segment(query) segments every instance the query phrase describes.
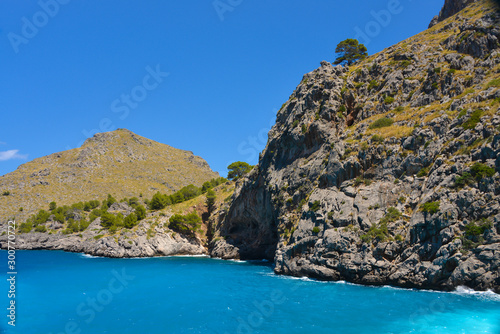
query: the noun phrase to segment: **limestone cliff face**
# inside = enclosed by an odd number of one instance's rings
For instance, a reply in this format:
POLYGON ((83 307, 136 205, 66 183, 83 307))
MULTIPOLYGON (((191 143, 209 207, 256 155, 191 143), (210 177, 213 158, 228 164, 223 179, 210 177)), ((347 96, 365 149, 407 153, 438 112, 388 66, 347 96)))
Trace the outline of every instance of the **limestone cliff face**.
POLYGON ((266 258, 274 260, 276 273, 330 280, 344 280, 366 284, 383 284, 448 290, 460 285, 500 292, 500 29, 500 12, 490 1, 475 1, 458 14, 439 23, 428 30, 348 68, 322 62, 321 67, 307 74, 277 115, 276 123, 269 133, 269 140, 256 168, 240 183, 229 208, 216 219, 216 237, 210 246, 212 255, 225 258, 266 258))
POLYGON ((477 0, 445 0, 445 3, 442 9, 438 15, 434 17, 429 26, 429 28, 442 21, 456 14, 462 10, 468 5, 477 0))

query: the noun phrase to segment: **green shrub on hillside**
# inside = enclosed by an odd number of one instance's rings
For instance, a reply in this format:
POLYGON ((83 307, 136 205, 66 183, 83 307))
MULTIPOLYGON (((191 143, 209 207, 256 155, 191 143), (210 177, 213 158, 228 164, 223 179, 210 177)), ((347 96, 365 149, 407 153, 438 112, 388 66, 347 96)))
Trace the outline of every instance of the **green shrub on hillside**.
POLYGON ((384 102, 386 104, 390 104, 394 103, 395 100, 394 97, 390 96, 386 96, 388 97, 385 97, 384 102))
POLYGON ((372 240, 377 240, 381 242, 383 242, 389 237, 389 233, 387 225, 387 223, 378 223, 380 224, 375 224, 371 226, 367 233, 363 235, 360 237, 363 242, 368 243, 374 241, 372 240))
POLYGON ((475 248, 484 243, 484 233, 489 229, 493 227, 492 222, 486 219, 482 219, 481 221, 477 222, 472 222, 468 223, 465 227, 465 233, 461 238, 464 250, 467 251, 475 248))
POLYGON ((33 218, 33 225, 36 226, 40 224, 44 224, 48 219, 50 215, 50 213, 44 210, 40 210, 33 218))
POLYGON ((487 177, 492 177, 495 173, 495 169, 488 166, 482 163, 477 162, 471 167, 471 171, 472 175, 473 176, 478 180, 480 180, 487 177))
POLYGON ((209 189, 206 194, 206 205, 208 209, 208 212, 211 213, 215 208, 216 199, 217 197, 215 192, 211 189, 209 189))
POLYGON ((466 172, 460 176, 455 179, 455 187, 460 188, 461 188, 467 185, 471 185, 474 181, 474 178, 470 173, 466 172))
POLYGON ((368 90, 371 90, 377 88, 379 85, 377 81, 375 80, 371 80, 368 86, 368 90))
POLYGON ((139 198, 135 197, 133 197, 128 200, 128 203, 130 206, 135 208, 136 206, 140 204, 140 202, 139 198))
POLYGON ((423 177, 428 175, 429 169, 430 168, 423 168, 417 173, 417 177, 423 177))
POLYGON ((113 204, 117 202, 115 198, 112 195, 108 194, 107 200, 103 201, 103 205, 106 205, 108 209, 112 204, 113 204))
POLYGON ((116 217, 112 214, 107 212, 105 213, 103 213, 101 217, 101 226, 108 229, 114 225, 116 217))
POLYGON ((384 138, 381 136, 377 135, 373 135, 371 138, 372 143, 382 143, 384 142, 384 138))
POLYGON ((311 211, 315 212, 319 210, 321 206, 321 202, 317 200, 313 202, 310 208, 310 212, 311 211))
POLYGON ((24 222, 26 223, 21 223, 19 227, 19 233, 29 233, 32 229, 32 224, 28 222, 24 222))
POLYGON ((181 233, 190 234, 194 235, 199 229, 201 225, 202 220, 195 211, 186 215, 182 215, 178 214, 172 216, 169 220, 169 228, 173 230, 181 233))
POLYGON ((37 227, 36 225, 35 232, 45 233, 47 230, 45 225, 38 225, 37 227))
POLYGON ((381 224, 386 224, 389 222, 393 222, 398 220, 402 215, 402 214, 399 210, 394 207, 389 207, 387 212, 383 218, 380 221, 381 224))
POLYGON ((59 223, 63 223, 65 222, 65 218, 63 214, 61 213, 63 212, 59 212, 54 214, 54 221, 61 222, 59 223))
POLYGON ((496 78, 498 79, 494 79, 487 83, 486 88, 495 87, 500 87, 500 78, 496 78))
POLYGON ((137 220, 138 220, 137 216, 133 213, 132 213, 125 217, 124 222, 124 227, 130 229, 137 225, 137 220))
POLYGON ((438 201, 434 201, 436 202, 428 202, 421 205, 420 207, 423 212, 433 214, 437 213, 439 210, 440 202, 438 201))
POLYGON ((153 196, 150 202, 149 203, 149 208, 152 210, 160 210, 164 208, 169 204, 170 200, 168 196, 164 195, 159 192, 158 192, 153 195, 153 196))
POLYGON ((359 185, 363 184, 367 186, 369 186, 372 182, 371 180, 363 178, 364 177, 357 177, 354 181, 354 187, 358 187, 359 185))
POLYGON ((83 211, 84 209, 84 203, 82 202, 77 202, 79 203, 75 203, 71 205, 71 209, 80 210, 78 211, 83 211))
POLYGON ((493 224, 488 220, 484 220, 478 224, 474 222, 472 222, 468 223, 465 227, 465 234, 467 237, 478 236, 483 235, 485 231, 493 227, 493 224))
POLYGON ((369 129, 376 129, 391 126, 394 122, 394 120, 390 118, 384 117, 377 120, 370 124, 369 129))
POLYGON ((302 124, 301 129, 302 134, 305 134, 307 132, 307 128, 306 124, 302 124))
POLYGON ((476 109, 471 115, 469 119, 462 124, 462 127, 467 130, 468 129, 474 129, 479 122, 480 122, 480 118, 482 117, 483 113, 483 111, 479 109, 476 109))
POLYGON ((220 178, 215 178, 209 181, 204 182, 201 188, 202 193, 204 193, 213 188, 228 181, 227 179, 223 177, 218 177, 220 178))
POLYGON ((90 225, 90 221, 85 220, 87 219, 82 219, 81 221, 80 219, 79 226, 79 231, 83 231, 90 225))
POLYGON ((135 209, 135 214, 137 218, 138 221, 140 221, 146 218, 146 209, 141 205, 137 205, 135 209))
POLYGON ((201 189, 191 184, 189 185, 184 187, 180 189, 177 193, 181 195, 179 196, 182 197, 184 202, 185 201, 194 198, 200 195, 201 195, 202 191, 201 189))
POLYGON ((100 209, 93 209, 89 216, 89 219, 91 222, 95 220, 96 218, 101 216, 105 211, 100 209))

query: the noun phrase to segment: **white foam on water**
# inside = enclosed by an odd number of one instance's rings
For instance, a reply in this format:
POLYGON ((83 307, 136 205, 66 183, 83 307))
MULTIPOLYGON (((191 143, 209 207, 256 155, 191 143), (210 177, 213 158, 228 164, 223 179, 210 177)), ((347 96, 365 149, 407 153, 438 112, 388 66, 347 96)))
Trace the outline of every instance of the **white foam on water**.
POLYGON ((281 279, 298 280, 302 281, 319 283, 338 284, 342 284, 370 288, 379 288, 395 290, 402 291, 408 291, 421 292, 443 294, 450 294, 448 293, 457 294, 463 296, 475 296, 480 298, 485 299, 496 301, 500 301, 500 295, 490 290, 484 291, 477 291, 467 287, 461 286, 457 287, 456 291, 451 292, 435 290, 408 288, 386 285, 381 286, 373 285, 367 285, 355 283, 347 282, 343 280, 335 281, 323 281, 310 278, 305 276, 301 277, 290 276, 284 275, 280 275, 273 273, 266 273, 265 276, 276 277, 281 279))
POLYGON ((473 296, 478 297, 483 299, 487 299, 500 302, 500 294, 497 294, 491 290, 483 291, 477 291, 465 286, 459 286, 451 293, 457 294, 463 296, 473 296))
POLYGON ((227 261, 238 263, 247 263, 247 261, 235 259, 230 259, 227 261))
POLYGON ((99 256, 96 256, 88 254, 83 253, 79 253, 80 257, 87 258, 103 258, 99 256))

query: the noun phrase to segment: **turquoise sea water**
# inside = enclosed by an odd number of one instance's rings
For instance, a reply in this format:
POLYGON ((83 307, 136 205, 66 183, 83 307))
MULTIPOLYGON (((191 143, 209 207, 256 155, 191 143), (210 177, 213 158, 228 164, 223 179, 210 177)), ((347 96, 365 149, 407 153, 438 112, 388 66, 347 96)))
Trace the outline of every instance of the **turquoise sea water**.
POLYGON ((465 290, 453 293, 407 290, 388 287, 367 287, 343 283, 328 283, 274 275, 271 267, 261 262, 236 262, 196 257, 180 257, 137 259, 118 259, 96 258, 83 255, 56 251, 17 251, 16 312, 16 328, 7 325, 8 285, 6 279, 7 251, 0 251, 2 283, 0 287, 3 313, 0 326, 4 333, 240 333, 500 333, 500 296, 490 293, 473 293, 465 290))

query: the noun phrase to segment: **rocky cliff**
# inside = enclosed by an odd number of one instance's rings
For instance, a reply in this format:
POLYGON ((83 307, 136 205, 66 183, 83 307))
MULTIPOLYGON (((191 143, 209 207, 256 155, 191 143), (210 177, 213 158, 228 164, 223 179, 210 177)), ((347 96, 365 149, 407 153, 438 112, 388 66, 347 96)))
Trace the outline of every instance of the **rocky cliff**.
POLYGON ((492 289, 500 293, 500 11, 493 1, 467 1, 447 1, 438 20, 429 30, 393 46, 350 67, 333 66, 323 61, 321 67, 306 75, 279 112, 257 166, 237 187, 230 207, 213 218, 217 236, 210 246, 211 255, 224 258, 266 258, 274 261, 276 273, 377 285, 390 284, 398 286, 449 290, 461 284, 478 290, 492 289))

